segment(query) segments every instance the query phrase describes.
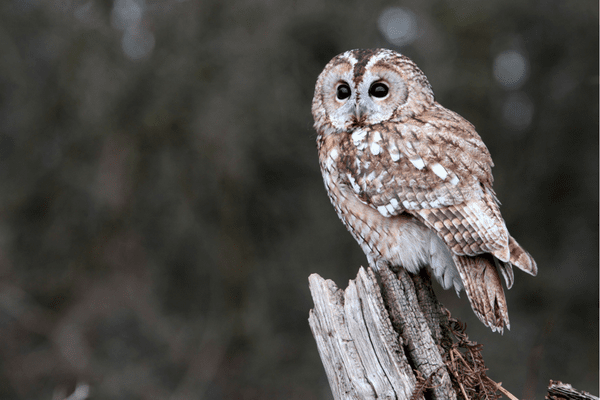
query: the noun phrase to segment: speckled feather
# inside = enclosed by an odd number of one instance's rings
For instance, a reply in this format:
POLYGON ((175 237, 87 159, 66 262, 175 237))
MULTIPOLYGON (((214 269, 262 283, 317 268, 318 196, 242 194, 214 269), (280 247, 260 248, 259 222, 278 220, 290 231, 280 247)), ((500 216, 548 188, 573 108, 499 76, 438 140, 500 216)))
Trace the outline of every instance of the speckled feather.
POLYGON ((444 288, 465 289, 476 314, 487 326, 500 331, 509 324, 506 302, 496 267, 503 273, 509 289, 514 279, 512 265, 534 275, 538 272, 535 262, 509 234, 499 209, 499 204, 492 187, 491 156, 473 126, 462 117, 435 102, 431 88, 425 76, 410 59, 393 51, 380 49, 350 51, 336 57, 326 66, 317 83, 313 106, 321 169, 328 194, 340 218, 360 245, 374 268, 381 262, 404 267, 413 272, 428 264, 444 288), (375 82, 385 82, 391 92, 382 99, 371 98, 370 87, 375 82), (335 91, 340 82, 349 85, 352 94, 347 100, 338 99, 335 91))

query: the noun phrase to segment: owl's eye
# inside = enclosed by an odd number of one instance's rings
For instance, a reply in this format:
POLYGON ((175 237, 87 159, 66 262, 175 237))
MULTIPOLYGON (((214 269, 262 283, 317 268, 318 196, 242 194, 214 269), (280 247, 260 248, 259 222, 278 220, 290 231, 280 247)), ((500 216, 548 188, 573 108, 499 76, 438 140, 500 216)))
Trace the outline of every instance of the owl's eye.
POLYGON ((375 82, 377 83, 373 83, 369 89, 369 95, 378 98, 382 98, 386 97, 389 91, 389 89, 387 85, 381 82, 375 82))
POLYGON ((346 99, 346 98, 350 97, 351 94, 351 90, 348 84, 344 83, 343 83, 339 85, 338 84, 336 93, 337 99, 342 100, 346 99))

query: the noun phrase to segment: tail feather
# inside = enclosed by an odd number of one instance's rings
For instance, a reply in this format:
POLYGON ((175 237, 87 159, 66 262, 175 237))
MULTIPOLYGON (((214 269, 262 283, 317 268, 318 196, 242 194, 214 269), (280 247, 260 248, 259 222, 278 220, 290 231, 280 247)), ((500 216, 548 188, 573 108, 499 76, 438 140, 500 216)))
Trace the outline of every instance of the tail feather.
POLYGON ((512 236, 509 237, 509 242, 510 258, 509 262, 523 271, 531 275, 536 276, 538 271, 536 262, 530 254, 522 248, 512 236))
POLYGON ((492 256, 490 255, 482 255, 473 257, 453 255, 454 261, 460 275, 473 310, 484 325, 495 331, 503 333, 504 327, 510 330, 510 325, 507 306, 505 297, 499 274, 492 256))
POLYGON ((514 281, 514 273, 511 262, 503 262, 494 257, 495 264, 496 266, 501 272, 505 280, 507 287, 507 289, 511 289, 513 285, 514 281))

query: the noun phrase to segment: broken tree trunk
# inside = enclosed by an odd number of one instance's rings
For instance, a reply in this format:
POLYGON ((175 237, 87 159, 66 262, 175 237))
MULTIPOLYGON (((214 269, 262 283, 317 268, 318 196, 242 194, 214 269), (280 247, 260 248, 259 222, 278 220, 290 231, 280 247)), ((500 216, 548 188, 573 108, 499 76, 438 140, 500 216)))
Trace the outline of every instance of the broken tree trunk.
MULTIPOLYGON (((412 275, 401 268, 396 274, 388 268, 379 269, 377 276, 371 268, 365 269, 361 267, 355 280, 351 280, 346 290, 338 289, 334 282, 313 274, 308 279, 315 306, 310 312, 309 321, 335 399, 382 399, 413 400, 426 398, 443 399, 494 400, 500 398, 499 392, 511 400, 518 400, 515 396, 488 377, 481 353, 482 346, 469 340, 463 325, 450 317, 449 313, 436 299, 432 289, 429 273, 423 268, 418 275, 412 275)), ((570 385, 551 381, 546 399, 559 400, 599 400, 595 396, 573 389, 570 385)))
POLYGON ((391 324, 372 270, 368 273, 361 267, 356 280, 349 282, 348 288, 342 293, 331 280, 325 280, 315 273, 309 277, 309 283, 315 306, 310 312, 309 320, 329 381, 335 399, 361 399, 388 398, 409 399, 416 388, 417 380, 405 355, 398 337, 391 324))
POLYGON ((469 341, 461 324, 449 317, 449 313, 438 302, 431 287, 431 279, 426 269, 413 276, 403 269, 393 272, 388 268, 379 269, 377 276, 370 267, 367 271, 361 267, 356 279, 351 281, 345 291, 338 289, 334 282, 313 274, 309 277, 309 284, 315 306, 310 312, 309 321, 335 399, 373 399, 377 398, 405 400, 422 399, 426 390, 433 399, 454 399, 458 397, 468 399, 497 399, 499 390, 512 400, 516 398, 485 375, 486 369, 480 353, 481 346, 469 341))
POLYGON ((379 398, 404 399, 421 398, 418 393, 426 386, 431 388, 435 399, 457 399, 438 345, 443 335, 443 321, 447 319, 432 293, 422 284, 420 275, 416 277, 418 292, 410 275, 401 268, 397 276, 388 269, 379 271, 383 289, 383 296, 374 273, 369 267, 368 272, 361 268, 356 279, 351 281, 345 291, 338 289, 334 283, 315 274, 310 276, 309 281, 315 307, 310 314, 309 320, 335 399, 358 399, 379 398))

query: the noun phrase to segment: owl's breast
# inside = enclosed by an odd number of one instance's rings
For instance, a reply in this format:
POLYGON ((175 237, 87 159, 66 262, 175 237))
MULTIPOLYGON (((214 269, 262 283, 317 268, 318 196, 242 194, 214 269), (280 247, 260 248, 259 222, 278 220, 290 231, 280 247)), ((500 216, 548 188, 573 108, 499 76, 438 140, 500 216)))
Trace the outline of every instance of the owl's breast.
POLYGON ((376 265, 380 261, 386 261, 392 265, 401 266, 412 272, 416 272, 424 265, 431 265, 432 249, 439 253, 444 251, 444 258, 452 263, 450 253, 439 237, 416 218, 404 212, 393 216, 384 216, 376 209, 358 197, 346 173, 345 160, 342 154, 343 149, 339 145, 339 138, 331 137, 326 137, 319 145, 320 164, 327 193, 339 217, 363 250, 372 265, 376 265))

